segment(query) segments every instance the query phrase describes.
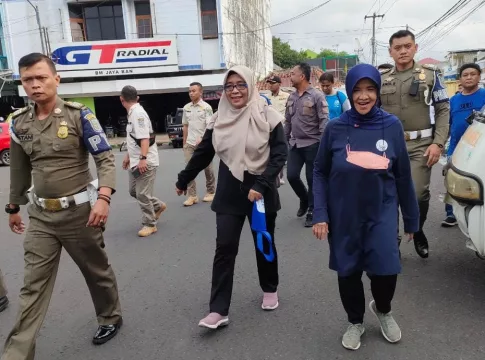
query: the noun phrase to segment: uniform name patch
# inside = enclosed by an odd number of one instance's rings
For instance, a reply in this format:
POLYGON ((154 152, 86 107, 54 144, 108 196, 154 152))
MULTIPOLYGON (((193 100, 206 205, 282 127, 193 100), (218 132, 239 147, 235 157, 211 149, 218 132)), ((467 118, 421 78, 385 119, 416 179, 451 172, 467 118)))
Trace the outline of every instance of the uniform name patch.
POLYGON ((20 134, 16 136, 18 137, 18 139, 22 142, 26 142, 33 141, 33 134, 20 134))

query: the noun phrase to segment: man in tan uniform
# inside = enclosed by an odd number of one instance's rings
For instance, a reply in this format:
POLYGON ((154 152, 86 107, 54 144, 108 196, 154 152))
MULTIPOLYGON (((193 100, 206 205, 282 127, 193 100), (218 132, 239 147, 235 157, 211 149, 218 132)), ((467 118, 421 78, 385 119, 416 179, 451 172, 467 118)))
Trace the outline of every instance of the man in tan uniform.
POLYGON ((148 115, 142 105, 138 103, 139 97, 136 89, 132 86, 128 85, 122 88, 120 99, 123 106, 127 111, 128 117, 128 121, 126 129, 127 133, 127 153, 123 161, 123 169, 128 170, 129 178, 129 192, 132 197, 136 199, 142 212, 142 228, 138 231, 138 236, 143 237, 149 236, 157 232, 157 223, 162 214, 167 208, 166 204, 153 195, 157 170, 159 166, 159 159, 158 148, 155 138, 151 121, 148 115))
POLYGON ((381 96, 382 106, 384 110, 397 116, 402 122, 404 128, 408 150, 411 162, 412 175, 420 210, 420 229, 414 236, 414 242, 416 251, 420 257, 425 258, 429 256, 428 242, 423 230, 429 208, 430 192, 429 188, 432 168, 439 160, 448 136, 450 107, 447 93, 442 84, 441 75, 438 69, 431 65, 419 65, 414 62, 414 57, 417 51, 414 34, 407 30, 401 30, 391 36, 389 53, 396 63, 392 69, 381 70, 382 80, 381 96), (430 119, 430 106, 434 106, 435 116, 435 128, 433 129, 430 119))
MULTIPOLYGON (((271 103, 271 106, 275 108, 279 112, 284 116, 282 122, 284 126, 285 121, 286 109, 286 105, 290 94, 283 91, 281 91, 281 78, 273 75, 266 82, 270 84, 271 95, 268 97, 271 103)), ((284 171, 282 170, 279 175, 279 177, 277 180, 277 185, 283 185, 286 183, 283 179, 284 171)))
POLYGON ((51 59, 42 54, 33 53, 20 58, 19 65, 21 81, 28 96, 35 104, 19 110, 13 115, 10 127, 11 136, 10 199, 6 209, 9 214, 9 226, 14 233, 22 234, 26 228, 19 214, 20 206, 30 202, 28 209, 30 223, 24 241, 24 284, 20 293, 17 321, 7 339, 1 360, 21 360, 34 359, 36 338, 46 314, 57 274, 62 248, 66 250, 80 269, 87 283, 94 305, 99 325, 92 342, 98 345, 106 342, 117 334, 122 322, 116 279, 104 249, 103 230, 108 217, 111 195, 115 190, 115 165, 114 156, 99 122, 91 111, 81 104, 65 102, 56 95, 60 78, 51 59), (89 169, 89 152, 93 156, 99 178, 94 182, 89 169))
POLYGON ((0 312, 4 311, 7 307, 9 303, 9 301, 6 295, 7 295, 7 290, 4 281, 3 276, 1 270, 0 271, 0 312))
MULTIPOLYGON (((190 84, 189 91, 189 95, 191 102, 185 105, 183 109, 183 116, 182 120, 183 128, 183 147, 185 160, 187 164, 192 157, 195 150, 202 138, 206 129, 207 123, 213 115, 212 107, 209 104, 202 100, 203 88, 200 83, 195 82, 190 84)), ((206 179, 206 194, 203 199, 204 202, 212 202, 215 194, 216 182, 212 163, 204 170, 206 179)), ((188 197, 184 203, 184 206, 191 206, 199 202, 197 194, 196 185, 195 181, 191 181, 188 185, 188 197)))

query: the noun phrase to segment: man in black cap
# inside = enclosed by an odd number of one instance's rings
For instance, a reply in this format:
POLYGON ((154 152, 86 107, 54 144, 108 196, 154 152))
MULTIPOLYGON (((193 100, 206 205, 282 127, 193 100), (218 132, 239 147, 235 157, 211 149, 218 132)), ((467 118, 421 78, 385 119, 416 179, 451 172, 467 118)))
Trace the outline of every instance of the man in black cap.
MULTIPOLYGON (((275 109, 279 112, 285 117, 286 109, 286 104, 288 99, 290 95, 280 89, 281 85, 281 78, 277 76, 273 75, 266 82, 270 84, 271 96, 268 96, 274 109, 275 109)), ((282 170, 279 177, 279 184, 281 185, 285 184, 283 177, 283 170, 282 170)), ((285 121, 283 119, 283 126, 285 121)))
POLYGON ((286 111, 286 104, 289 97, 289 94, 285 92, 280 90, 281 84, 281 78, 273 75, 266 82, 270 84, 271 96, 269 96, 272 106, 279 112, 284 116, 286 111))

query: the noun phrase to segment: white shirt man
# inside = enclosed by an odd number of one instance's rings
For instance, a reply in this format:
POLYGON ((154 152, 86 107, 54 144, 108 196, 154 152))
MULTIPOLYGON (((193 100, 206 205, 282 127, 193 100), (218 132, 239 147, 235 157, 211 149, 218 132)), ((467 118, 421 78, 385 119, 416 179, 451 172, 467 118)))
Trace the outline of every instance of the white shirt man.
POLYGON ((127 144, 128 152, 123 161, 123 168, 129 172, 129 194, 137 200, 143 214, 142 221, 143 228, 137 233, 141 237, 147 237, 157 232, 156 224, 163 211, 166 209, 166 204, 152 195, 156 176, 156 171, 159 165, 159 159, 158 150, 156 142, 150 145, 150 139, 153 133, 152 125, 147 113, 144 109, 138 102, 139 97, 135 88, 131 86, 125 86, 122 90, 120 98, 122 104, 128 112, 127 135, 127 144))
MULTIPOLYGON (((137 145, 136 139, 149 139, 153 132, 153 127, 148 115, 143 107, 138 103, 134 103, 128 111, 128 121, 126 130, 127 132, 127 142, 128 154, 130 158, 130 167, 132 168, 137 167, 140 161, 140 156, 142 155, 142 151, 141 147, 137 145)), ((159 157, 157 145, 155 142, 151 147, 150 145, 148 151, 146 154, 147 159, 146 160, 148 166, 157 167, 159 166, 159 157)))

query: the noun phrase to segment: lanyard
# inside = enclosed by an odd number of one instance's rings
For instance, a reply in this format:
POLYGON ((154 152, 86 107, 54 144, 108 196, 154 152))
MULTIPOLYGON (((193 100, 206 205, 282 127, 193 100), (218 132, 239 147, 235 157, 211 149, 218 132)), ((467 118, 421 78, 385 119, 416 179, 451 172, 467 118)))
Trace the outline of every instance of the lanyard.
POLYGON ((272 236, 267 232, 266 222, 264 200, 262 199, 255 202, 253 206, 252 215, 251 229, 256 233, 256 239, 257 249, 264 255, 265 259, 269 262, 273 262, 275 258, 272 236), (263 241, 264 237, 268 241, 269 249, 269 254, 264 252, 263 241))

